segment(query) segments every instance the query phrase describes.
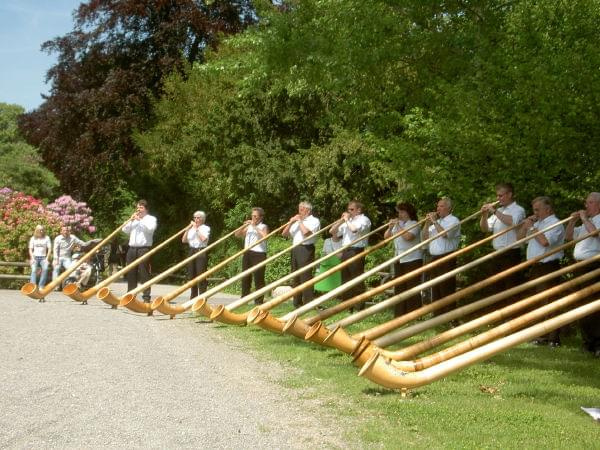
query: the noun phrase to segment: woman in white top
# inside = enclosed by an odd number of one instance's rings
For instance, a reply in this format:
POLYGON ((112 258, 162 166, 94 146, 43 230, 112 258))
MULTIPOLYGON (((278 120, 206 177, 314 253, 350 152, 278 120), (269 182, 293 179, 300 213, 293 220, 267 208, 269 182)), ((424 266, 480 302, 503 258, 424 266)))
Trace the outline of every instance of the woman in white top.
MULTIPOLYGON (((409 203, 404 203, 400 202, 396 206, 398 218, 390 221, 389 226, 385 233, 384 237, 387 238, 396 234, 405 229, 410 229, 394 239, 395 255, 399 255, 405 252, 421 242, 420 235, 420 228, 417 224, 417 215, 415 207, 409 203)), ((417 248, 401 258, 394 265, 394 276, 395 278, 413 271, 422 266, 422 250, 417 248)), ((419 293, 395 305, 394 310, 395 317, 401 316, 422 306, 421 294, 419 293)), ((421 280, 421 276, 416 276, 394 286, 394 293, 397 295, 420 284, 421 280)))
MULTIPOLYGON (((182 242, 189 245, 189 256, 197 253, 208 245, 210 234, 210 227, 205 224, 206 214, 202 211, 196 211, 193 215, 193 219, 188 227, 187 231, 182 236, 182 242)), ((206 271, 208 263, 208 254, 204 252, 188 263, 188 279, 191 280, 199 276, 206 271)), ((205 292, 208 286, 208 282, 206 278, 199 283, 194 284, 191 288, 190 299, 196 298, 200 294, 205 292)))
MULTIPOLYGON (((262 262, 266 259, 267 246, 266 241, 256 244, 261 239, 266 236, 269 232, 267 225, 263 223, 264 211, 261 207, 253 207, 251 213, 251 219, 244 222, 243 226, 234 234, 238 237, 244 237, 244 246, 247 250, 242 257, 242 271, 246 270, 262 262)), ((264 266, 241 279, 242 297, 250 294, 253 274, 255 290, 258 290, 265 286, 265 268, 264 266)), ((264 297, 260 296, 255 299, 255 304, 262 304, 264 297)))
POLYGON ((37 271, 39 266, 41 273, 39 283, 39 289, 42 289, 45 285, 47 278, 50 254, 52 250, 51 240, 45 233, 45 228, 41 225, 36 225, 33 236, 30 238, 28 246, 31 270, 30 283, 37 284, 37 271))

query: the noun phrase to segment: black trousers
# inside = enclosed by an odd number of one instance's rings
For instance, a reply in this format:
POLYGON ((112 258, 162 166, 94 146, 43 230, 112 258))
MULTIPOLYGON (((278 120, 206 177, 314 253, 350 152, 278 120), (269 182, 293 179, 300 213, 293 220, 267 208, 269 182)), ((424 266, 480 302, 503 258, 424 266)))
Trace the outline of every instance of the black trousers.
MULTIPOLYGON (((579 325, 582 337, 584 349, 593 352, 600 350, 600 312, 596 312, 583 318, 579 321, 579 325)), ((600 268, 600 262, 598 262, 589 264, 586 266, 573 273, 574 277, 580 276, 593 270, 600 268)), ((599 282, 600 278, 595 278, 578 286, 577 290, 581 289, 592 284, 599 282)), ((580 301, 581 305, 600 297, 597 293, 593 295, 580 301)))
MULTIPOLYGON (((150 276, 150 262, 148 258, 140 264, 135 269, 131 270, 127 273, 128 292, 134 289, 140 284, 142 284, 149 280, 150 276)), ((151 247, 129 247, 126 256, 126 264, 128 265, 135 260, 147 253, 151 247)), ((143 298, 146 302, 150 300, 151 289, 149 288, 143 291, 143 298)))
MULTIPOLYGON (((291 270, 293 272, 313 262, 315 257, 315 246, 311 244, 312 245, 301 245, 292 249, 291 260, 291 270)), ((314 296, 313 286, 311 286, 306 288, 301 292, 295 295, 293 300, 293 304, 296 308, 313 300, 314 296)), ((296 276, 292 281, 292 287, 295 287, 311 279, 313 275, 313 271, 312 270, 307 270, 296 276)))
MULTIPOLYGON (((257 291, 265 286, 265 265, 251 273, 241 279, 242 298, 250 293, 251 289, 252 278, 254 278, 254 286, 257 291)), ((246 270, 262 262, 266 259, 266 253, 262 252, 256 252, 250 250, 243 254, 242 263, 242 271, 246 270)), ((262 295, 255 299, 255 304, 262 304, 264 300, 264 296, 262 295)))
MULTIPOLYGON (((456 275, 449 278, 432 286, 432 295, 431 299, 432 303, 456 292, 456 275)), ((429 271, 428 270, 429 278, 433 279, 455 269, 457 263, 456 258, 452 258, 429 271)), ((434 315, 440 315, 453 310, 456 306, 456 301, 446 306, 435 311, 434 315)), ((431 260, 432 262, 440 259, 448 255, 434 255, 431 260)))
MULTIPOLYGON (((499 273, 522 262, 520 247, 516 249, 512 249, 492 259, 488 264, 488 271, 489 276, 499 273)), ((518 271, 498 281, 492 286, 494 293, 499 293, 519 285, 523 283, 524 279, 522 271, 518 271)), ((518 299, 512 297, 509 301, 502 302, 506 305, 512 303, 518 299)))
MULTIPOLYGON (((397 304, 394 307, 394 316, 397 317, 417 309, 422 306, 422 302, 421 293, 419 292, 397 304)), ((394 263, 394 276, 395 278, 413 271, 421 267, 423 262, 421 259, 403 263, 394 263)), ((394 286, 394 294, 397 295, 414 287, 421 283, 421 274, 394 286)))
MULTIPOLYGON (((558 259, 544 263, 538 263, 533 265, 530 269, 528 278, 532 280, 554 272, 560 268, 560 263, 558 259)), ((560 278, 555 278, 538 284, 533 290, 535 294, 543 292, 551 288, 560 283, 560 278)), ((541 340, 547 340, 551 342, 560 342, 560 328, 540 337, 541 340)), ((545 300, 545 304, 550 304, 556 297, 551 297, 545 300)), ((546 317, 548 320, 551 316, 546 317)))
MULTIPOLYGON (((206 252, 203 253, 188 263, 188 279, 191 280, 197 277, 206 271, 208 263, 208 256, 206 252)), ((191 287, 190 300, 205 292, 208 286, 208 281, 205 277, 205 279, 196 284, 191 287)), ((193 248, 189 247, 189 256, 196 254, 204 248, 193 248)))
MULTIPOLYGON (((342 279, 342 284, 344 284, 363 274, 364 272, 365 258, 361 257, 342 269, 341 273, 342 279)), ((352 298, 365 292, 365 285, 363 281, 343 292, 340 296, 341 300, 344 301, 352 298)), ((364 251, 364 248, 355 247, 351 247, 344 250, 341 255, 341 261, 343 262, 364 251)), ((364 302, 358 307, 361 308, 364 302)))

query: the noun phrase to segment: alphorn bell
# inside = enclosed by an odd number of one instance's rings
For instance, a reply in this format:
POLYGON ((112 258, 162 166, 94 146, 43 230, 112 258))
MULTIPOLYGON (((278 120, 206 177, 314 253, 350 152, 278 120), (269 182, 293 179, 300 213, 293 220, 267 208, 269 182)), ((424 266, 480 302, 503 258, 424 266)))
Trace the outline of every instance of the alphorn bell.
MULTIPOLYGON (((521 263, 489 278, 476 283, 428 305, 422 307, 363 332, 357 334, 350 338, 357 346, 359 337, 364 337, 371 340, 391 332, 401 326, 423 315, 454 303, 459 299, 495 282, 509 275, 532 265, 544 258, 575 243, 572 241, 540 256, 521 263)), ((341 327, 354 323, 393 305, 403 298, 413 295, 417 292, 458 273, 466 268, 472 268, 485 261, 489 260, 508 249, 501 249, 490 253, 453 270, 390 298, 328 326, 325 330, 329 330, 332 336, 328 336, 328 345, 337 348, 348 348, 352 344, 345 341, 349 336, 341 327)), ((568 218, 515 242, 515 245, 519 245, 530 239, 555 227, 570 219, 568 218)), ((318 336, 312 335, 310 339, 314 342, 326 332, 322 330, 318 336)))
POLYGON ((121 231, 122 227, 130 220, 126 221, 97 244, 88 252, 75 262, 61 274, 57 278, 53 280, 42 289, 38 289, 36 284, 28 282, 21 287, 21 293, 35 299, 42 299, 56 288, 73 272, 82 264, 90 259, 100 248, 106 244, 121 231))
MULTIPOLYGON (((286 253, 290 252, 310 239, 312 239, 331 228, 337 222, 337 220, 332 223, 312 234, 306 237, 299 242, 288 247, 267 258, 263 261, 226 280, 218 285, 210 289, 196 297, 192 310, 205 313, 210 311, 209 316, 211 317, 224 305, 218 305, 217 309, 205 307, 207 300, 212 296, 237 281, 265 266, 272 261, 286 253)), ((225 320, 221 320, 226 323, 237 324, 245 324, 245 316, 244 319, 235 322, 231 318, 229 323, 225 320)), ((233 302, 237 305, 241 305, 246 303, 251 300, 244 298, 244 302, 233 302)), ((300 273, 298 270, 294 273, 300 273)), ((261 291, 265 290, 262 287, 261 291)))
MULTIPOLYGON (((79 287, 74 283, 69 284, 63 289, 63 293, 74 300, 87 304, 87 300, 94 295, 100 290, 130 271, 137 268, 138 265, 150 257, 180 235, 186 230, 187 226, 173 235, 159 245, 153 248, 145 254, 139 257, 124 267, 101 282, 83 292, 79 292, 79 287)), ((112 303, 108 297, 104 300, 114 308, 118 303, 113 302, 112 303)))
POLYGON ((360 370, 359 375, 365 377, 382 386, 392 389, 407 389, 419 387, 440 379, 476 363, 488 359, 497 354, 541 336, 596 312, 600 311, 600 300, 595 300, 587 304, 504 337, 418 372, 409 372, 398 370, 380 354, 374 354, 360 370))
MULTIPOLYGON (((197 299, 195 298, 178 305, 172 305, 168 302, 175 298, 180 294, 191 287, 195 284, 207 278, 214 273, 249 250, 285 228, 289 222, 287 222, 278 228, 272 231, 262 238, 258 240, 252 245, 237 252, 206 271, 165 296, 158 296, 152 303, 151 308, 158 309, 163 314, 168 315, 172 318, 176 315, 185 312, 193 306, 197 299)), ((209 315, 212 310, 206 303, 205 305, 206 311, 203 315, 209 315)))
MULTIPOLYGON (((268 292, 275 287, 305 271, 309 270, 330 257, 341 252, 354 244, 363 240, 387 227, 388 223, 360 237, 346 245, 341 247, 330 254, 322 257, 275 281, 262 288, 227 305, 217 305, 210 316, 210 320, 215 320, 223 323, 239 325, 246 325, 249 312, 242 314, 236 314, 231 311, 268 292)), ((319 275, 315 282, 328 276, 337 270, 331 270, 319 275)), ((339 221, 334 221, 329 227, 332 226, 339 221)))
MULTIPOLYGON (((239 228, 227 234, 216 241, 208 245, 201 250, 189 256, 177 264, 166 270, 139 286, 120 297, 115 296, 106 288, 101 289, 97 295, 99 299, 109 304, 116 306, 122 303, 126 306, 131 306, 137 312, 141 312, 150 313, 148 305, 138 301, 134 296, 138 293, 157 283, 169 275, 190 262, 202 254, 206 252, 234 234, 239 228)), ((190 227, 185 226, 184 233, 190 227)))

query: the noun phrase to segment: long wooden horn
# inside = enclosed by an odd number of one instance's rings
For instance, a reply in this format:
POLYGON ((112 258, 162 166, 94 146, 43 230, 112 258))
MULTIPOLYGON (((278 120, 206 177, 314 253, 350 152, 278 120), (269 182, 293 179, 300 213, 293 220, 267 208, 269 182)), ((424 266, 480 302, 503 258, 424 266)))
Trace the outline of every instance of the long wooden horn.
MULTIPOLYGON (((378 303, 364 310, 360 311, 331 325, 334 326, 346 326, 357 322, 369 316, 386 309, 394 305, 406 297, 409 292, 413 295, 422 290, 467 270, 477 266, 484 262, 488 261, 497 256, 511 250, 511 247, 520 245, 533 238, 541 234, 559 226, 570 220, 570 216, 544 229, 516 241, 513 246, 493 251, 462 266, 452 270, 420 285, 418 291, 415 287, 400 294, 378 303)), ((532 261, 536 262, 560 250, 549 251, 540 257, 531 259, 527 262, 532 261)), ((571 242, 560 246, 561 250, 573 244, 572 240, 571 242)), ((440 301, 432 302, 439 308, 440 301)), ((441 306, 445 306, 453 303, 447 301, 441 306)), ((461 294, 465 289, 458 292, 463 296, 467 294, 461 294)))
MULTIPOLYGON (((205 302, 212 296, 223 290, 223 289, 248 275, 265 266, 270 262, 299 246, 303 244, 310 239, 312 239, 331 228, 337 222, 337 220, 332 223, 312 234, 306 237, 297 243, 289 246, 280 251, 261 262, 224 281, 218 285, 197 296, 195 299, 196 301, 192 308, 193 312, 197 310, 202 313, 208 311, 210 308, 204 308, 205 302)), ((213 310, 209 316, 212 316, 213 310)), ((250 300, 242 303, 243 304, 250 300)))
MULTIPOLYGON (((247 317, 247 322, 252 323, 270 331, 282 332, 285 322, 282 318, 274 320, 268 320, 270 314, 264 315, 258 313, 267 311, 292 297, 297 293, 312 285, 347 266, 357 260, 363 258, 367 255, 377 250, 396 238, 404 232, 406 232, 425 221, 424 220, 387 238, 355 255, 317 276, 303 283, 290 291, 279 296, 262 305, 260 305, 250 311, 247 317), (275 328, 269 328, 269 324, 278 324, 275 328)), ((349 282, 318 298, 307 304, 309 305, 327 296, 333 292, 342 292, 350 287, 349 282)), ((360 281, 394 262, 390 260, 369 271, 367 275, 362 277, 360 281)), ((378 228, 381 229, 387 227, 387 223, 378 228)), ((296 309, 299 310, 303 309, 306 305, 296 309)))
MULTIPOLYGON (((581 298, 579 291, 525 313, 489 330, 430 355, 413 361, 407 361, 399 358, 395 352, 380 351, 382 355, 398 362, 396 367, 407 371, 417 371, 422 370, 497 339, 519 330, 530 324, 545 318, 549 315, 572 305, 581 298)), ((487 314, 450 330, 455 333, 447 333, 442 339, 436 339, 432 348, 446 341, 449 335, 453 335, 452 339, 473 331, 485 325, 489 325, 507 319, 515 314, 531 307, 550 297, 572 288, 580 284, 585 283, 600 275, 600 268, 593 271, 510 305, 487 314)), ((583 289, 590 296, 600 291, 600 283, 596 283, 583 289)), ((357 365, 361 366, 369 359, 356 358, 357 365)), ((426 340, 431 344, 433 339, 426 340)))
MULTIPOLYGON (((189 256, 177 264, 169 268, 151 279, 120 297, 115 296, 107 287, 109 283, 118 278, 119 273, 120 274, 130 266, 127 266, 113 276, 98 285, 96 290, 98 299, 99 299, 110 305, 115 309, 125 297, 130 294, 134 296, 138 293, 157 283, 204 253, 213 248, 217 245, 230 237, 242 227, 238 228, 223 236, 214 242, 201 249, 201 250, 189 256), (110 279, 110 282, 106 282, 110 279)), ((137 309, 142 309, 147 313, 148 306, 141 306, 137 305, 137 309)), ((131 264, 137 264, 139 260, 145 257, 149 252, 145 255, 143 255, 131 264)), ((182 233, 180 232, 176 235, 169 239, 171 239, 182 233)), ((157 251, 157 249, 152 249, 151 252, 157 251)), ((184 231, 189 227, 189 224, 184 231)), ((161 246, 167 242, 165 241, 161 246)))
MULTIPOLYGON (((250 246, 239 251, 219 263, 168 294, 156 298, 149 307, 153 310, 157 309, 163 314, 168 315, 172 318, 176 315, 184 312, 191 308, 198 299, 195 298, 178 305, 172 305, 168 302, 175 298, 183 292, 199 282, 207 278, 211 275, 255 246, 258 245, 272 236, 278 233, 290 223, 288 222, 282 225, 254 243, 250 246)), ((210 307, 207 305, 204 307, 208 310, 210 307)), ((210 311, 204 314, 210 315, 210 311)))
MULTIPOLYGON (((538 257, 523 262, 465 288, 439 300, 369 329, 355 334, 351 336, 342 329, 340 323, 329 326, 332 330, 327 337, 328 341, 326 345, 341 349, 352 347, 356 349, 361 338, 365 338, 371 341, 381 337, 375 341, 378 346, 385 347, 404 339, 404 330, 396 330, 401 326, 424 315, 454 302, 460 298, 473 293, 502 279, 536 263, 548 256, 563 250, 590 236, 586 235, 566 243, 538 257)), ((480 301, 483 307, 510 295, 502 296, 496 293, 496 295, 480 301)), ((530 288, 548 278, 541 277, 525 284, 530 288)), ((533 238, 539 233, 544 233, 548 228, 524 238, 524 240, 533 238)), ((324 332, 319 335, 313 336, 310 340, 317 343, 319 338, 324 332)), ((519 287, 514 287, 509 292, 520 292, 519 287)), ((596 230, 593 234, 597 234, 600 230, 596 230)), ((453 314, 445 317, 455 317, 453 314)))
POLYGON ((96 294, 99 290, 108 285, 130 271, 137 268, 137 266, 167 245, 169 243, 181 235, 187 228, 187 226, 176 233, 155 247, 151 249, 145 254, 139 257, 124 267, 101 282, 81 293, 76 283, 71 283, 63 288, 63 293, 74 300, 81 302, 86 303, 89 298, 96 294))
MULTIPOLYGON (((387 223, 368 233, 341 247, 330 254, 326 255, 299 269, 240 299, 228 305, 218 305, 210 316, 211 320, 216 320, 224 323, 240 325, 246 325, 247 319, 249 312, 242 314, 237 314, 230 312, 234 309, 245 304, 269 291, 275 287, 303 272, 308 270, 317 265, 321 262, 363 240, 387 227, 387 223)), ((329 271, 319 275, 314 283, 336 271, 342 269, 337 265, 329 271)), ((417 224, 407 229, 401 230, 397 233, 396 237, 404 233, 417 226, 417 224)), ((331 224, 332 227, 337 221, 331 224)))
MULTIPOLYGON (((307 325, 311 325, 317 322, 328 318, 352 307, 375 295, 385 292, 398 284, 403 283, 410 279, 414 278, 450 260, 467 253, 506 233, 507 233, 520 226, 520 224, 516 224, 497 233, 486 237, 467 246, 428 263, 410 272, 390 280, 370 290, 352 298, 344 301, 325 310, 319 311, 316 315, 303 320, 307 325)), ((426 241, 427 244, 430 240, 436 238, 431 238, 426 241)))
MULTIPOLYGON (((433 240, 444 236, 451 231, 459 226, 481 214, 480 209, 474 213, 463 219, 453 226, 452 226, 440 233, 423 241, 417 245, 398 255, 382 263, 368 271, 342 285, 285 315, 280 320, 284 322, 288 321, 294 316, 299 316, 313 309, 326 301, 335 297, 340 293, 361 282, 392 264, 412 251, 427 244, 433 240)), ((386 244, 389 240, 383 240, 386 244)), ((297 289, 303 286, 301 284, 297 289)), ((388 238, 395 238, 395 236, 388 238)))
MULTIPOLYGON (((388 362, 380 354, 374 354, 360 370, 359 375, 365 377, 382 386, 393 389, 410 389, 425 385, 454 373, 478 362, 488 359, 497 354, 541 336, 596 312, 600 311, 600 300, 596 300, 557 316, 467 352, 424 370, 417 372, 407 372, 396 369, 392 363, 388 362)), ((584 290, 579 291, 581 298, 585 297, 584 290)))
MULTIPOLYGON (((342 285, 285 315, 278 319, 281 324, 278 329, 273 331, 286 332, 300 337, 306 334, 309 328, 308 324, 296 319, 300 315, 312 309, 371 276, 397 261, 408 254, 436 239, 445 235, 457 227, 481 214, 479 210, 440 233, 425 240, 375 267, 342 285)), ((275 323, 271 321, 267 322, 264 317, 251 312, 248 318, 248 322, 258 319, 253 323, 266 329, 266 323, 275 323)), ((372 247, 374 249, 378 248, 392 240, 398 237, 398 235, 393 235, 372 247)), ((349 259, 342 264, 352 262, 359 257, 364 256, 364 252, 349 259)), ((311 282, 316 283, 320 278, 316 278, 297 287, 296 289, 303 289, 305 284, 311 282)), ((278 301, 279 303, 285 299, 277 298, 271 301, 278 301)), ((320 275, 324 277, 329 275, 328 271, 320 275)), ((290 292, 281 297, 289 296, 290 292)), ((339 268, 340 264, 334 267, 339 268)), ((425 222, 424 219, 419 223, 425 222)))
POLYGON ((53 280, 42 289, 38 289, 37 285, 29 282, 25 284, 21 287, 21 293, 35 299, 42 299, 58 286, 73 272, 82 264, 87 261, 99 250, 121 231, 122 227, 130 220, 128 219, 124 223, 117 228, 97 244, 88 252, 75 262, 60 275, 55 279, 53 280))

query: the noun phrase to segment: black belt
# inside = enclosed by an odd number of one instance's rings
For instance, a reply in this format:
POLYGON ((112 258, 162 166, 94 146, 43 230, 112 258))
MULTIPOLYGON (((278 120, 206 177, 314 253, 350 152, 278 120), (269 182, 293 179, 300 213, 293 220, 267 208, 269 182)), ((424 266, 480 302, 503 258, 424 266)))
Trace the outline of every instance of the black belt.
POLYGON ((129 248, 136 249, 148 249, 152 247, 150 246, 129 246, 129 248))

